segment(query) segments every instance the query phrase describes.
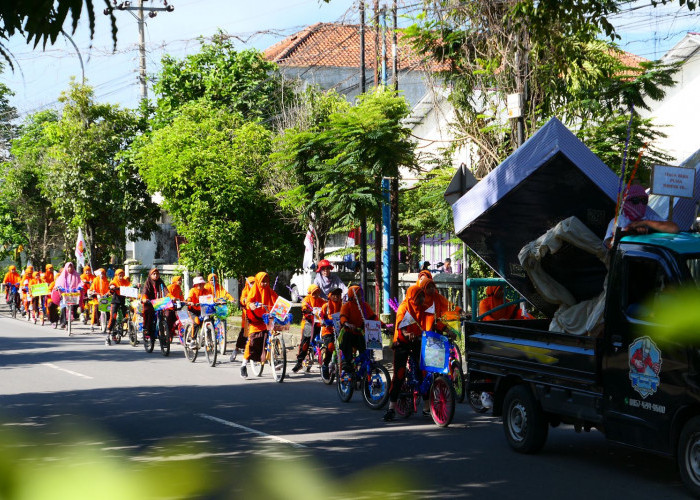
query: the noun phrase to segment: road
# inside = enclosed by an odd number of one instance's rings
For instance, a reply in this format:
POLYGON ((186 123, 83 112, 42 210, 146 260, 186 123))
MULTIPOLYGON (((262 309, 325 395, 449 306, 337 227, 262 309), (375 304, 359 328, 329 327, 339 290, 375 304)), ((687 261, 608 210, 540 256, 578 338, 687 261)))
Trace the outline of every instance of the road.
MULTIPOLYGON (((94 450, 81 458, 86 467, 94 460, 127 465, 132 474, 160 463, 171 473, 166 484, 197 490, 200 470, 211 474, 204 498, 306 498, 359 497, 358 490, 365 493, 387 489, 396 492, 395 498, 482 498, 517 499, 565 496, 570 499, 633 498, 687 498, 673 462, 664 458, 611 445, 597 432, 577 434, 568 426, 552 429, 543 452, 534 456, 517 455, 507 446, 499 419, 474 413, 466 404, 458 405, 453 425, 442 430, 420 415, 386 424, 381 419, 383 412, 368 410, 357 394, 347 405, 340 402, 333 387, 323 385, 316 369, 310 374, 291 374, 281 385, 273 382, 268 370, 261 378, 241 380, 238 363, 225 360, 212 369, 201 356, 194 364, 187 362, 177 344, 167 359, 156 350, 151 354, 125 343, 109 347, 82 325, 71 338, 63 331, 11 319, 5 314, 0 317, 0 434, 7 444, 3 453, 21 453, 29 467, 66 460, 62 451, 67 447, 94 450)), ((129 476, 122 475, 118 481, 128 485, 129 476)))

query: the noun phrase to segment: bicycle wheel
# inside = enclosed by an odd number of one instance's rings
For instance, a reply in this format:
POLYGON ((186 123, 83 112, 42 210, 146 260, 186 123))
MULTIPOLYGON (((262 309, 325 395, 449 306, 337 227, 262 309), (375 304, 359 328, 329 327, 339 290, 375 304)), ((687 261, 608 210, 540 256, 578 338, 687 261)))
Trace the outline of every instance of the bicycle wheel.
POLYGON ((16 320, 17 310, 16 297, 13 293, 10 296, 10 305, 11 317, 16 320))
POLYGON ((355 383, 353 374, 341 369, 341 370, 338 376, 337 385, 337 392, 339 397, 342 402, 348 402, 351 400, 355 387, 355 383))
POLYGON ((162 355, 166 357, 169 356, 170 350, 170 342, 169 335, 167 331, 167 327, 163 317, 158 320, 158 336, 160 348, 162 355))
POLYGON ((249 369, 250 373, 259 378, 262 374, 264 369, 264 364, 258 361, 255 361, 251 359, 248 360, 249 364, 249 369))
POLYGON ((457 402, 462 403, 465 398, 465 384, 463 372, 461 366, 456 360, 451 363, 450 369, 450 377, 455 390, 455 394, 457 402))
POLYGON ((152 353, 153 349, 154 349, 155 341, 154 335, 147 335, 147 333, 145 327, 144 328, 143 338, 144 344, 144 348, 147 353, 152 353))
POLYGON ((270 348, 270 359, 272 367, 274 380, 279 383, 283 382, 286 372, 286 348, 284 340, 280 335, 276 335, 271 339, 270 348))
POLYGON ((226 352, 227 342, 227 334, 225 325, 222 321, 217 328, 217 335, 218 349, 219 353, 223 356, 226 352))
POLYGON ((207 321, 204 325, 204 331, 205 353, 209 364, 212 368, 216 365, 217 351, 217 337, 216 332, 211 322, 207 321))
POLYGON ((328 367, 328 376, 326 379, 324 376, 323 370, 321 370, 321 379, 326 385, 330 385, 334 382, 337 371, 337 364, 335 360, 330 361, 328 367))
MULTIPOLYGON (((138 341, 138 337, 137 333, 136 326, 132 321, 129 321, 128 329, 129 341, 131 346, 134 347, 137 345, 138 341)), ((105 327, 106 329, 106 324, 105 327)))
POLYGON ((435 424, 441 427, 445 427, 449 425, 454 417, 455 407, 455 390, 449 378, 442 376, 436 376, 431 385, 429 398, 431 415, 435 424))
POLYGON ((188 324, 185 330, 183 347, 185 356, 188 361, 193 362, 196 360, 198 352, 197 343, 191 340, 193 325, 188 324))
POLYGON ((72 332, 72 315, 73 317, 72 310, 72 306, 66 306, 65 312, 66 310, 67 326, 67 330, 68 336, 71 336, 72 332))
POLYGON ((383 408, 387 402, 389 397, 390 381, 390 375, 387 369, 382 365, 378 363, 372 363, 369 373, 364 376, 362 386, 364 400, 368 407, 375 410, 383 408))
POLYGON ((404 378, 396 405, 395 410, 397 415, 403 418, 409 418, 414 411, 413 395, 413 391, 410 387, 408 381, 404 378))

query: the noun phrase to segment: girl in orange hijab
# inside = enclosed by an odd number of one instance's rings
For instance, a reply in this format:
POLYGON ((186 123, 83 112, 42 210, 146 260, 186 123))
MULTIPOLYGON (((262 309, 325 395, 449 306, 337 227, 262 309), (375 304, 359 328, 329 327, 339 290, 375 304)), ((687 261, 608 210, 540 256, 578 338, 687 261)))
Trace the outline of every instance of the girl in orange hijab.
POLYGON ((326 349, 321 369, 324 379, 328 379, 329 375, 329 364, 335 351, 335 346, 334 327, 325 324, 326 321, 332 320, 333 315, 340 312, 342 305, 342 288, 335 288, 330 291, 328 296, 329 298, 328 302, 323 305, 321 309, 320 319, 324 323, 321 329, 321 339, 326 349))
POLYGON ((440 321, 447 312, 455 311, 457 315, 461 313, 461 308, 448 301, 448 299, 438 292, 433 280, 425 277, 419 280, 418 285, 425 294, 425 299, 423 304, 426 314, 425 331, 431 330, 441 333, 446 329, 446 325, 440 321))
POLYGON ((313 284, 308 287, 308 294, 302 302, 301 309, 303 317, 301 327, 302 333, 297 358, 297 362, 292 370, 296 374, 301 368, 305 358, 312 339, 320 336, 321 326, 314 314, 314 310, 317 310, 319 314, 322 307, 326 302, 321 296, 321 290, 319 286, 313 284), (311 328, 311 336, 305 336, 305 328, 308 328, 307 323, 311 328))
POLYGON ((414 358, 415 366, 419 367, 422 332, 425 331, 427 315, 423 306, 427 295, 420 285, 415 284, 408 288, 405 298, 397 310, 394 340, 392 347, 394 354, 393 367, 394 371, 389 394, 389 407, 383 417, 385 421, 392 421, 395 416, 395 409, 406 372, 406 367, 409 357, 414 358))
POLYGON ((241 367, 241 377, 247 378, 247 362, 250 358, 254 361, 260 361, 263 352, 265 336, 267 333, 267 325, 263 320, 263 314, 268 313, 276 301, 278 296, 276 292, 270 287, 268 274, 265 272, 260 272, 255 275, 253 287, 249 290, 246 302, 246 310, 248 322, 249 335, 244 354, 244 360, 241 367))
POLYGON ((352 360, 353 350, 355 349, 360 353, 364 352, 366 348, 364 334, 364 320, 376 320, 377 316, 372 309, 364 300, 361 287, 356 285, 349 287, 347 293, 348 301, 341 306, 340 317, 341 331, 339 335, 339 346, 343 356, 343 369, 347 372, 351 372, 355 369, 352 360))
POLYGON ((167 288, 169 297, 174 300, 184 301, 184 297, 183 292, 181 286, 182 280, 182 276, 174 276, 171 283, 167 288))
POLYGON ((115 276, 109 284, 110 295, 112 293, 112 299, 110 311, 110 316, 107 328, 107 333, 105 341, 105 345, 111 345, 111 339, 113 330, 118 314, 119 309, 121 308, 124 316, 127 316, 129 313, 126 307, 125 298, 120 293, 120 287, 132 286, 131 285, 130 279, 125 277, 125 273, 123 269, 117 269, 115 276))
MULTIPOLYGON (((3 281, 3 285, 5 288, 5 293, 6 303, 9 299, 10 285, 15 285, 19 286, 20 281, 21 277, 17 270, 16 266, 10 265, 6 274, 3 281)), ((19 310, 19 294, 15 295, 16 301, 16 306, 19 310)))
POLYGON ((240 308, 242 309, 241 322, 241 328, 236 343, 236 345, 232 352, 230 360, 234 362, 239 353, 243 352, 246 346, 248 335, 247 328, 248 330, 247 313, 246 307, 247 301, 247 297, 250 290, 252 290, 255 280, 255 276, 250 276, 245 279, 239 300, 240 308))

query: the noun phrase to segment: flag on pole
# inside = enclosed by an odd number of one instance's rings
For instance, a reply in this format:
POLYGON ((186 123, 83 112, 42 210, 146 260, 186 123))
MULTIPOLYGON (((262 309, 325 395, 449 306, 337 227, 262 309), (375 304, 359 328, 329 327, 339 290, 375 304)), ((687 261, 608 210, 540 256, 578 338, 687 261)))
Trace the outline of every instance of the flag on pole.
POLYGON ((309 228, 306 234, 304 242, 305 251, 304 252, 302 267, 306 270, 311 268, 313 264, 314 246, 314 233, 313 226, 309 223, 309 228))
POLYGON ((83 266, 84 268, 85 262, 85 242, 83 238, 82 230, 83 229, 79 228, 76 244, 75 251, 76 262, 76 266, 83 266))

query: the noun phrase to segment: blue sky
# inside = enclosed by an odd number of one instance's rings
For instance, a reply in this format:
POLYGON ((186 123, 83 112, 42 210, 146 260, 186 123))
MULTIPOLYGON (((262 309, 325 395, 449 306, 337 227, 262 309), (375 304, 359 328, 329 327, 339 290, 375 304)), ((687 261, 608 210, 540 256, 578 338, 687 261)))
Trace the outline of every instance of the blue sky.
MULTIPOLYGON (((220 28, 241 39, 235 42, 239 48, 252 47, 263 49, 305 26, 318 22, 358 22, 356 2, 349 0, 332 0, 328 4, 319 0, 170 0, 176 9, 170 13, 160 13, 153 19, 147 18, 146 38, 148 73, 156 72, 162 55, 166 53, 179 57, 198 51, 200 36, 209 37, 220 28)), ((94 87, 97 99, 132 107, 139 101, 139 87, 137 81, 137 22, 129 12, 115 12, 119 29, 117 51, 113 54, 107 16, 101 14, 101 1, 95 1, 99 8, 95 40, 91 42, 84 22, 73 37, 80 50, 85 63, 85 75, 88 83, 94 87)), ((22 116, 47 107, 54 107, 60 92, 66 89, 71 76, 81 77, 80 65, 75 51, 67 40, 62 39, 45 50, 33 50, 19 39, 10 40, 9 46, 20 66, 14 73, 7 70, 0 77, 16 94, 12 101, 22 116)), ((634 2, 631 8, 612 20, 623 36, 621 48, 650 59, 660 57, 688 31, 700 31, 700 11, 693 13, 674 5, 651 8, 648 0, 634 2)), ((403 13, 414 9, 419 0, 398 0, 403 13)), ((152 2, 160 6, 160 0, 152 2)))

